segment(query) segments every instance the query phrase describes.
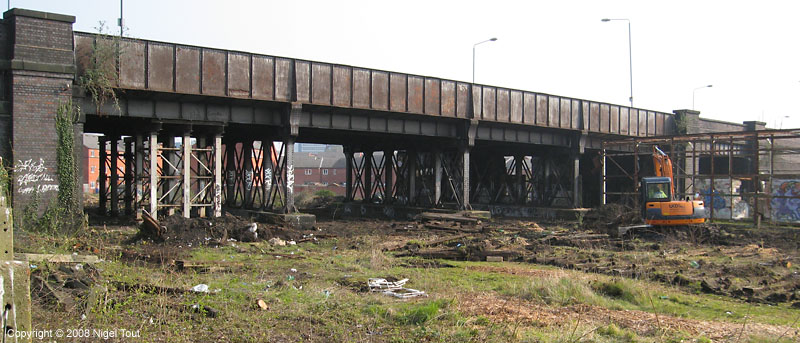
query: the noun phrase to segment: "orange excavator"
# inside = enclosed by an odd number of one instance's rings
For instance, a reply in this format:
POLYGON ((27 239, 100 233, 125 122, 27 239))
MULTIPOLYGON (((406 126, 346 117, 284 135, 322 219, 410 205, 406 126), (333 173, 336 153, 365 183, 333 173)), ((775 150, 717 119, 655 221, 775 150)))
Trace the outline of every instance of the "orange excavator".
POLYGON ((657 147, 653 145, 653 158, 655 173, 655 177, 645 177, 641 179, 640 190, 641 216, 645 225, 639 225, 619 227, 617 232, 620 236, 631 230, 644 228, 693 225, 705 223, 707 217, 703 200, 694 200, 689 197, 683 200, 674 199, 674 186, 672 162, 668 155, 657 147))
POLYGON ((656 177, 646 177, 641 179, 640 191, 642 202, 642 216, 646 224, 657 226, 674 226, 679 225, 702 224, 707 220, 703 200, 694 200, 689 197, 683 200, 674 199, 674 186, 672 162, 668 155, 661 151, 657 146, 653 146, 653 157, 656 177))

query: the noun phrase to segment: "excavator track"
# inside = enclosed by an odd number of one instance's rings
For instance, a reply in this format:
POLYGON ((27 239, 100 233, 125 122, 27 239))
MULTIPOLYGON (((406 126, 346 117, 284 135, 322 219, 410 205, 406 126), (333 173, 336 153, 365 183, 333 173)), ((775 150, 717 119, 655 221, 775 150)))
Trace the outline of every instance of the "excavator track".
POLYGON ((620 238, 631 238, 641 234, 653 234, 668 235, 683 231, 687 233, 690 237, 695 237, 699 238, 708 235, 712 227, 708 222, 688 225, 661 226, 646 224, 641 224, 622 226, 610 226, 608 230, 609 236, 620 238))

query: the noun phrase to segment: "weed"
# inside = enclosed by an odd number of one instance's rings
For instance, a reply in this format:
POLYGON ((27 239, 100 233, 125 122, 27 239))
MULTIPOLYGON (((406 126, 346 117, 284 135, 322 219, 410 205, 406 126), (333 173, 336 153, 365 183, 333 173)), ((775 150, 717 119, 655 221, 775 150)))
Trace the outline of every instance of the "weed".
POLYGON ((606 326, 597 328, 595 332, 600 335, 606 336, 613 339, 618 342, 635 342, 635 335, 632 331, 625 329, 620 328, 616 325, 612 323, 606 326))
POLYGON ((582 282, 567 278, 560 278, 556 279, 536 279, 525 285, 508 289, 504 287, 498 291, 502 294, 509 295, 527 300, 540 302, 550 305, 560 305, 562 306, 585 303, 590 304, 599 302, 598 297, 591 288, 582 282))
POLYGON ((108 102, 112 102, 116 110, 119 110, 119 101, 115 91, 117 80, 116 64, 121 52, 121 42, 120 37, 106 33, 105 21, 100 21, 98 26, 94 28, 100 33, 96 38, 93 45, 88 65, 78 80, 79 85, 87 92, 96 106, 97 114, 100 116, 102 107, 108 102))
POLYGON ((597 282, 592 285, 592 287, 596 292, 609 297, 622 300, 637 305, 639 304, 637 297, 634 293, 635 292, 631 284, 622 280, 617 279, 605 282, 597 282))
POLYGON ((445 300, 436 300, 430 302, 413 305, 400 314, 396 319, 401 323, 409 325, 421 325, 437 317, 439 313, 440 309, 444 308, 450 303, 445 300))

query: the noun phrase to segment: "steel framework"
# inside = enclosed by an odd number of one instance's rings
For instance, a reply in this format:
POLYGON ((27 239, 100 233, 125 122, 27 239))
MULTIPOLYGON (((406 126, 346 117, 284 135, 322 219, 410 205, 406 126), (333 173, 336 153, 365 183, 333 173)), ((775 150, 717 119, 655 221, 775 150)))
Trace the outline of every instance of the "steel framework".
POLYGON ((771 222, 800 222, 800 210, 796 205, 800 200, 800 170, 798 166, 800 150, 800 129, 786 130, 760 130, 744 132, 713 133, 604 141, 601 153, 603 163, 601 203, 616 202, 638 207, 639 179, 644 176, 652 176, 652 147, 657 146, 673 159, 675 191, 677 198, 698 197, 704 199, 710 219, 744 220, 748 219, 760 223, 763 217, 771 222))

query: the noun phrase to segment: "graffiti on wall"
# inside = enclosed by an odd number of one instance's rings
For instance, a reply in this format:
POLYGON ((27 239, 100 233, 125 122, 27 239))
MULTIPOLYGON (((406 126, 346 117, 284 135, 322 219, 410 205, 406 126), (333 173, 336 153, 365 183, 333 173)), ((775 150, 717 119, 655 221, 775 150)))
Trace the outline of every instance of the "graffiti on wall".
POLYGON ((713 215, 715 219, 742 219, 749 218, 751 212, 750 205, 739 195, 741 191, 742 181, 738 179, 714 179, 713 188, 709 180, 697 180, 695 183, 695 189, 697 189, 701 200, 703 200, 707 216, 711 216, 711 208, 713 208, 713 215), (726 194, 733 194, 732 196, 726 194))
POLYGON ((774 179, 772 185, 772 190, 771 194, 773 197, 771 200, 771 216, 773 220, 784 222, 800 222, 800 180, 797 179, 785 180, 774 179))
POLYGON ((54 178, 48 171, 48 169, 45 165, 44 161, 41 157, 38 162, 30 159, 24 161, 19 159, 15 167, 17 190, 20 194, 44 193, 52 191, 58 191, 59 187, 54 178))

